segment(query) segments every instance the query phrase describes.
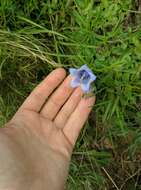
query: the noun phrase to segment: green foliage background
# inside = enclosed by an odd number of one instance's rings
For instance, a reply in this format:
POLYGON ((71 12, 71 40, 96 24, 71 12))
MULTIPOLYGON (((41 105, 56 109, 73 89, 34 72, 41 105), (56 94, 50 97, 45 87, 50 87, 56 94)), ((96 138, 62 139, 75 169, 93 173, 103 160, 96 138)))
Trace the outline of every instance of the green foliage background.
POLYGON ((141 189, 141 174, 140 168, 141 154, 140 150, 141 144, 141 0, 37 0, 0 0, 0 127, 14 114, 16 110, 25 98, 38 83, 52 70, 57 67, 63 67, 67 69, 70 67, 78 67, 87 63, 97 76, 96 89, 97 102, 80 137, 73 154, 67 186, 69 190, 97 189, 104 190, 121 189, 137 190, 141 189))

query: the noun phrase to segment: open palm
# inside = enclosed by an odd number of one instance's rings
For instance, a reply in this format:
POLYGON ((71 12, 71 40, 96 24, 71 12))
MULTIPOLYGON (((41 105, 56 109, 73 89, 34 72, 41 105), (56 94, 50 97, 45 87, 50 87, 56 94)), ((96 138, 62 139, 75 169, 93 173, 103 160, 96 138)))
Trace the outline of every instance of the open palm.
MULTIPOLYGON (((67 177, 70 158, 74 146, 81 129, 83 126, 91 110, 91 108, 94 103, 94 97, 88 98, 82 98, 83 93, 81 89, 79 88, 74 89, 70 87, 71 76, 66 77, 66 73, 64 69, 60 68, 55 70, 44 79, 33 91, 25 101, 19 109, 15 115, 7 125, 7 130, 14 139, 16 145, 20 150, 22 154, 22 159, 20 154, 18 154, 18 158, 24 162, 24 171, 28 176, 32 174, 42 181, 38 185, 40 189, 47 189, 56 190, 63 189, 67 177), (12 130, 8 130, 9 128, 12 130)), ((32 188, 36 189, 35 186, 37 187, 37 180, 32 184, 32 188)), ((6 128, 5 131, 6 134, 6 128)))

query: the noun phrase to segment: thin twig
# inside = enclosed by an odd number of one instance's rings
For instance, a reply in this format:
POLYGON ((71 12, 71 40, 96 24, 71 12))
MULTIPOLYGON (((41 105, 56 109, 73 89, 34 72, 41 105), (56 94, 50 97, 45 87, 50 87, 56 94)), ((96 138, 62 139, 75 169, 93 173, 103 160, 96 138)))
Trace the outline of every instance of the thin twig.
POLYGON ((110 180, 117 190, 120 190, 114 181, 105 169, 103 166, 102 169, 110 180))

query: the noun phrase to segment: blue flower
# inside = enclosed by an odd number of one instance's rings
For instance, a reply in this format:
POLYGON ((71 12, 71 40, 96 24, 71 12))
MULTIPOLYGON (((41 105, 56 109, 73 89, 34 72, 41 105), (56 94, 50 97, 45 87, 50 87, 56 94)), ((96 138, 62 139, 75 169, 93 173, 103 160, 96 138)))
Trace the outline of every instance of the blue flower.
POLYGON ((69 70, 70 73, 73 78, 71 82, 71 87, 75 88, 76 87, 81 86, 82 90, 86 93, 90 92, 91 88, 90 90, 91 83, 95 80, 96 80, 96 77, 88 67, 86 64, 84 65, 80 68, 79 69, 71 68, 69 70))

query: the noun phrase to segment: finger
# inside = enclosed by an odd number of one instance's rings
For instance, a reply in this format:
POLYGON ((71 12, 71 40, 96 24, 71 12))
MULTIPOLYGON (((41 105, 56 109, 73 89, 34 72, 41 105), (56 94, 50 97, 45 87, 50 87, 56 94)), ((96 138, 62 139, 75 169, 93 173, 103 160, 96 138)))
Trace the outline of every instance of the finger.
POLYGON ((62 108, 56 117, 54 121, 54 122, 58 128, 63 128, 65 125, 68 119, 72 113, 73 112, 80 101, 82 97, 83 93, 81 89, 82 88, 77 88, 73 93, 71 96, 62 108))
POLYGON ((80 102, 75 110, 69 119, 66 125, 63 129, 64 134, 65 134, 69 141, 74 145, 75 145, 75 143, 82 128, 87 119, 90 112, 95 101, 95 97, 90 97, 92 98, 83 98, 80 102))
POLYGON ((39 112, 42 106, 45 102, 46 100, 56 87, 62 82, 66 75, 66 73, 64 69, 62 68, 60 68, 53 71, 37 86, 27 98, 23 104, 20 109, 28 109, 39 112))
POLYGON ((74 90, 70 85, 70 82, 72 79, 73 78, 69 75, 60 86, 51 96, 41 111, 41 115, 47 118, 53 120, 56 115, 62 106, 66 101, 74 90))

